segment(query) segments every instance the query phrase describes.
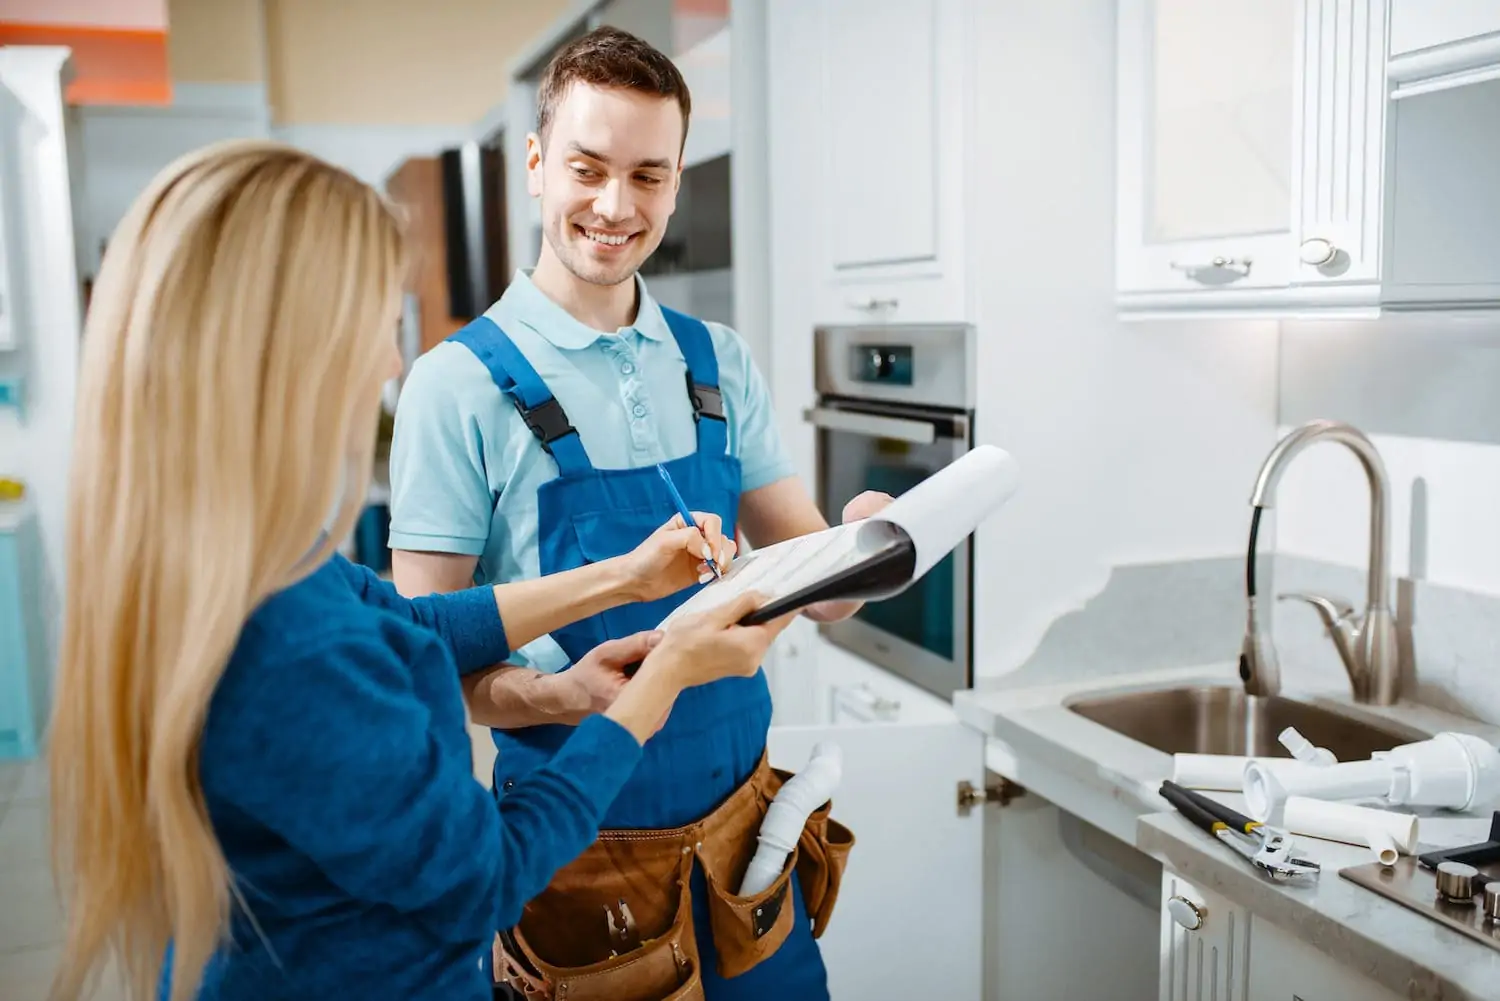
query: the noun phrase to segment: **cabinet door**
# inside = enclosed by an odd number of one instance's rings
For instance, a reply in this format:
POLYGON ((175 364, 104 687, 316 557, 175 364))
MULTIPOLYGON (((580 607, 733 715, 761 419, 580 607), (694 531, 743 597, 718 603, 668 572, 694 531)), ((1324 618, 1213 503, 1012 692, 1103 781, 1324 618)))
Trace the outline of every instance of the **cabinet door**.
POLYGON ((843 760, 842 779, 832 796, 832 816, 850 828, 856 838, 830 924, 820 942, 833 998, 877 998, 899 996, 963 999, 981 998, 983 967, 983 809, 960 812, 956 795, 961 780, 984 787, 983 735, 954 720, 940 723, 857 723, 839 726, 772 726, 769 738, 770 763, 793 772, 805 766, 816 743, 827 740, 840 745, 843 760))
POLYGON ((971 95, 970 42, 966 28, 973 0, 803 0, 796 4, 770 4, 768 20, 771 102, 778 110, 772 124, 774 157, 791 159, 798 167, 778 189, 781 196, 796 199, 807 225, 800 235, 814 245, 817 322, 968 320, 964 222, 971 95))
POLYGON ((1393 57, 1417 51, 1475 39, 1488 34, 1500 35, 1500 3, 1490 0, 1390 0, 1390 53, 1393 57))
POLYGON ((1292 212, 1293 102, 1296 0, 1121 0, 1119 7, 1118 286, 1122 294, 1284 286, 1289 280, 1292 212))
POLYGON ((1259 917, 1251 918, 1252 942, 1248 1001, 1396 1001, 1402 997, 1330 958, 1290 933, 1259 917))
POLYGON ((1380 281, 1381 269, 1386 98, 1384 48, 1386 9, 1382 0, 1299 0, 1296 79, 1300 82, 1293 118, 1296 149, 1293 203, 1296 207, 1294 283, 1301 285, 1380 281))
POLYGON ((1163 870, 1159 996, 1160 1001, 1206 1001, 1246 999, 1249 979, 1250 912, 1213 893, 1198 889, 1169 870, 1163 870))

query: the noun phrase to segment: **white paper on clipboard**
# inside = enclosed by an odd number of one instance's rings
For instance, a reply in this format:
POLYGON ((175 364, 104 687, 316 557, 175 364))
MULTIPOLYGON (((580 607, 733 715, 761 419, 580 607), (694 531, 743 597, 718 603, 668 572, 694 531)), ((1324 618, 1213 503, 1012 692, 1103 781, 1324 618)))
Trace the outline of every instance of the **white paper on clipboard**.
POLYGON ((1019 487, 1019 468, 1011 455, 998 447, 982 444, 916 485, 871 519, 829 529, 753 551, 734 561, 728 574, 706 586, 662 620, 663 628, 684 616, 696 614, 727 603, 749 591, 758 591, 768 603, 795 593, 879 555, 897 543, 882 522, 899 526, 916 546, 916 562, 910 580, 918 580, 1009 499, 1019 487))

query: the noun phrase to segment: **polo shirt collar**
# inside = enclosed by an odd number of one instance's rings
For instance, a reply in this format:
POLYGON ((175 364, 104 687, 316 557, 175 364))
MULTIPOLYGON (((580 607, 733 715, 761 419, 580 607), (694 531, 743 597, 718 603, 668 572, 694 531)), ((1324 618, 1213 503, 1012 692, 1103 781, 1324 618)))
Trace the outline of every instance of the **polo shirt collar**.
MULTIPOLYGON (((612 335, 594 329, 579 321, 534 285, 530 269, 518 269, 505 295, 507 310, 550 343, 564 350, 579 350, 589 347, 601 338, 612 335)), ((672 336, 660 308, 648 291, 644 279, 638 274, 634 277, 638 294, 637 316, 633 325, 621 328, 613 334, 624 337, 633 331, 651 340, 662 341, 672 336)))

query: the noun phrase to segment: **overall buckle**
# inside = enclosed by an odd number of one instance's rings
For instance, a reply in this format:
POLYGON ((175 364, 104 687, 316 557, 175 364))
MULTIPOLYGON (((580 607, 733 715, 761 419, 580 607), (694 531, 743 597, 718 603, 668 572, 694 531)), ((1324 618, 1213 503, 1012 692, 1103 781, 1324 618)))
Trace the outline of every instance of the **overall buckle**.
POLYGON ((688 396, 693 408, 695 422, 706 416, 726 423, 721 390, 718 387, 694 382, 690 370, 686 375, 688 396))
POLYGON ((535 407, 527 408, 519 398, 512 397, 513 402, 518 413, 546 452, 550 455, 552 442, 567 435, 576 433, 561 405, 555 398, 551 398, 535 407))

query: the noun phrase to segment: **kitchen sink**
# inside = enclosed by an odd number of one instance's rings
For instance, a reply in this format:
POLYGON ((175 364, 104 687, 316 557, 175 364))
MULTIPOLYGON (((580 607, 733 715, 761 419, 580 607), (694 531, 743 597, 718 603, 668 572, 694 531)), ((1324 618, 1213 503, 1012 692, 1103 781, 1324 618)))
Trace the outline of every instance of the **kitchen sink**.
POLYGON ((1340 762, 1370 758, 1371 753, 1427 738, 1431 735, 1391 721, 1372 722, 1280 696, 1252 697, 1236 686, 1203 686, 1128 692, 1088 697, 1067 703, 1068 709, 1114 731, 1169 754, 1188 753, 1282 757, 1290 756, 1276 738, 1285 727, 1294 727, 1316 746, 1328 748, 1340 762))

